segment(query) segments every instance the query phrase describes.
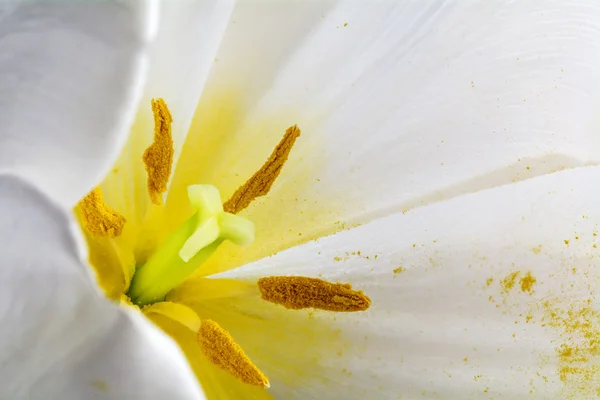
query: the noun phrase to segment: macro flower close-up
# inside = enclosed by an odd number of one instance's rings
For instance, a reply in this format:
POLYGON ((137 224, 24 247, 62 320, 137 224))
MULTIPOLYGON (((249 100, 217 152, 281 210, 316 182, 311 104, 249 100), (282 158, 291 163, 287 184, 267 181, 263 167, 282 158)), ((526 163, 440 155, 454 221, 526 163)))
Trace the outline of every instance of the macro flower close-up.
POLYGON ((0 4, 0 235, 3 241, 0 275, 0 363, 4 376, 0 398, 127 399, 590 399, 600 396, 600 313, 598 299, 600 142, 598 138, 600 99, 600 9, 594 1, 462 2, 358 1, 131 1, 89 3, 21 1, 0 4))

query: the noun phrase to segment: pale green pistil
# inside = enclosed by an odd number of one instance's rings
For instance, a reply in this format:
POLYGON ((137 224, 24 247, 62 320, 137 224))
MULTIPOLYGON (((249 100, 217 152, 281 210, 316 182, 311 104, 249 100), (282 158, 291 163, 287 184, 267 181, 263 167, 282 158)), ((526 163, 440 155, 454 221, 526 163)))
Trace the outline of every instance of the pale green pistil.
POLYGON ((154 253, 150 256, 145 264, 137 267, 128 294, 133 303, 141 306, 164 300, 167 293, 179 285, 186 279, 203 263, 212 255, 224 240, 229 240, 238 245, 248 245, 254 240, 254 226, 252 222, 242 217, 224 211, 219 192, 217 188, 211 185, 193 185, 188 187, 188 198, 197 212, 176 229, 154 253))

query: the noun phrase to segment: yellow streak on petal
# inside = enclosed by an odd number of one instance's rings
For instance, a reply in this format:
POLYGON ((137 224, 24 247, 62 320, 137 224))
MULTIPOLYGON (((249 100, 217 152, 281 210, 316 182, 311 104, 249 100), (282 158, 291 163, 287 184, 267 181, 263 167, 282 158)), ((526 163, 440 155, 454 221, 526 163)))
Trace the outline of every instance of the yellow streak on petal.
POLYGON ((166 297, 166 301, 184 301, 188 303, 196 303, 201 304, 211 300, 219 299, 238 298, 242 298, 249 295, 255 295, 257 291, 256 285, 252 282, 242 281, 233 279, 219 278, 202 278, 196 278, 188 279, 180 285, 169 292, 166 297))
POLYGON ((296 140, 299 136, 301 131, 296 124, 288 128, 283 137, 272 153, 269 158, 260 169, 241 186, 223 206, 225 211, 231 213, 237 213, 248 207, 252 201, 258 197, 268 194, 269 190, 280 173, 296 140))
POLYGON ((290 309, 296 309, 313 308, 338 312, 347 312, 366 311, 370 306, 372 300, 361 291, 353 290, 351 284, 330 283, 320 279, 296 276, 272 276, 259 279, 257 283, 263 300, 282 305, 290 309))
POLYGON ((167 185, 172 169, 174 151, 171 126, 173 120, 168 108, 164 100, 160 98, 151 101, 154 118, 154 140, 150 147, 144 152, 143 159, 148 176, 148 192, 152 203, 159 205, 163 203, 162 195, 167 189, 167 185))
POLYGON ((104 202, 101 189, 98 187, 94 189, 85 197, 80 201, 79 205, 84 226, 92 235, 102 237, 116 237, 121 234, 125 223, 125 218, 109 207, 104 202))
MULTIPOLYGON (((319 129, 322 120, 318 118, 306 119, 299 110, 286 108, 270 109, 265 113, 256 114, 244 91, 233 88, 223 88, 219 85, 204 92, 184 144, 169 186, 168 197, 165 206, 165 231, 170 232, 182 223, 194 213, 187 196, 187 187, 200 182, 217 186, 226 201, 266 161, 291 121, 301 121, 302 135, 319 129)), ((256 239, 252 245, 242 248, 226 241, 216 252, 197 272, 197 276, 207 276, 228 270, 288 248, 351 227, 340 212, 348 205, 344 201, 332 195, 320 180, 327 169, 332 149, 324 135, 313 135, 307 140, 296 140, 292 154, 264 201, 255 201, 243 211, 245 216, 256 224, 256 239)))
POLYGON ((256 386, 265 387, 270 387, 269 382, 266 376, 254 365, 241 348, 233 339, 229 333, 212 320, 203 320, 198 335, 198 340, 204 353, 212 363, 225 370, 242 382, 256 386))
POLYGON ((130 264, 125 264, 123 259, 121 258, 122 254, 111 238, 105 237, 96 237, 86 230, 84 230, 84 237, 88 246, 88 252, 89 254, 88 261, 93 268, 95 273, 98 285, 102 288, 107 297, 114 300, 118 300, 127 288, 128 284, 125 269, 130 264))
POLYGON ((142 312, 146 315, 153 313, 161 314, 177 322, 186 327, 195 333, 199 331, 201 327, 201 321, 197 314, 190 308, 182 304, 170 302, 159 302, 142 308, 142 312))
POLYGON ((134 250, 135 258, 139 265, 143 265, 151 254, 155 251, 159 243, 161 243, 169 233, 164 230, 164 207, 159 205, 150 204, 146 211, 142 226, 137 235, 134 250))

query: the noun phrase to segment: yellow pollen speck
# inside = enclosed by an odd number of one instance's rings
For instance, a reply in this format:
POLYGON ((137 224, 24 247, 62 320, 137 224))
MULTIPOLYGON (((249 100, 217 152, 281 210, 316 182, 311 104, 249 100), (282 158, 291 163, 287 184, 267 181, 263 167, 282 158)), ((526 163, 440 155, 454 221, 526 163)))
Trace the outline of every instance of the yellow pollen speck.
POLYGON ((500 284, 502 289, 502 293, 507 293, 514 287, 517 278, 520 273, 519 270, 508 275, 502 280, 500 284))
POLYGON ((106 392, 108 392, 109 388, 109 386, 107 382, 103 380, 92 380, 90 384, 91 387, 99 391, 106 392))
POLYGON ((315 308, 329 311, 344 312, 364 311, 370 307, 371 299, 361 291, 353 290, 350 284, 330 283, 320 279, 294 276, 288 277, 282 276, 260 278, 257 283, 262 299, 271 302, 282 305, 287 308, 292 309, 315 308))
POLYGON ((212 363, 225 370, 244 383, 267 388, 270 386, 267 378, 250 360, 239 345, 235 343, 230 334, 215 322, 211 320, 203 320, 198 335, 198 339, 201 345, 203 352, 212 363))
POLYGON ((403 266, 398 266, 397 268, 393 270, 394 275, 395 274, 398 274, 406 271, 406 268, 402 267, 403 266))
POLYGON ((533 315, 530 314, 526 316, 525 319, 526 323, 529 323, 534 318, 533 315))
POLYGON ((167 188, 167 184, 171 173, 174 151, 171 126, 173 119, 164 100, 160 98, 151 100, 152 108, 154 116, 154 139, 152 144, 144 151, 143 160, 148 176, 148 192, 152 203, 159 205, 162 204, 162 193, 166 192, 167 188))
POLYGON ((528 272, 520 281, 522 291, 531 293, 532 291, 533 285, 537 282, 536 278, 532 276, 530 272, 528 272))
POLYGON ((125 223, 125 218, 109 207, 104 202, 101 189, 98 186, 79 202, 83 224, 90 233, 96 236, 102 236, 115 237, 119 236, 122 232, 123 227, 125 223))
POLYGON ((231 213, 238 213, 247 207, 255 198, 268 194, 269 190, 281 171, 297 138, 298 138, 301 132, 296 124, 287 129, 282 139, 276 147, 269 158, 261 168, 239 188, 236 191, 232 196, 223 206, 225 211, 231 213))

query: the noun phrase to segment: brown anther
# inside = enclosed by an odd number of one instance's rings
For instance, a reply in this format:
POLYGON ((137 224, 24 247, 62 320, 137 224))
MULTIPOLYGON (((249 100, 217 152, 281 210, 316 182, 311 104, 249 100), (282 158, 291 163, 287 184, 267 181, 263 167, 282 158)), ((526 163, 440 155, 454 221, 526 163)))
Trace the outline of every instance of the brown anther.
POLYGON ((297 309, 312 308, 338 312, 352 312, 368 310, 372 300, 361 291, 353 290, 351 284, 330 283, 321 279, 296 276, 272 276, 259 279, 257 283, 263 300, 282 305, 289 309, 297 309))
POLYGON ((173 160, 174 151, 171 126, 173 120, 165 101, 161 98, 151 100, 152 108, 154 116, 154 136, 153 143, 144 151, 143 160, 148 176, 148 192, 152 203, 159 205, 163 203, 162 195, 167 189, 167 184, 171 173, 173 160))
POLYGON ((223 206, 225 211, 231 213, 237 213, 248 207, 252 201, 258 197, 268 194, 269 190, 280 173, 296 140, 299 136, 301 132, 297 125, 288 128, 283 137, 263 166, 237 190, 227 202, 223 206))
POLYGON ((241 348, 233 339, 229 333, 215 322, 211 320, 203 320, 197 337, 203 352, 213 364, 223 369, 244 383, 267 388, 270 386, 267 377, 254 365, 241 348))
POLYGON ((104 202, 101 189, 98 186, 79 202, 80 209, 84 227, 94 236, 102 236, 115 237, 119 236, 122 232, 123 227, 125 223, 125 218, 109 207, 104 202))

